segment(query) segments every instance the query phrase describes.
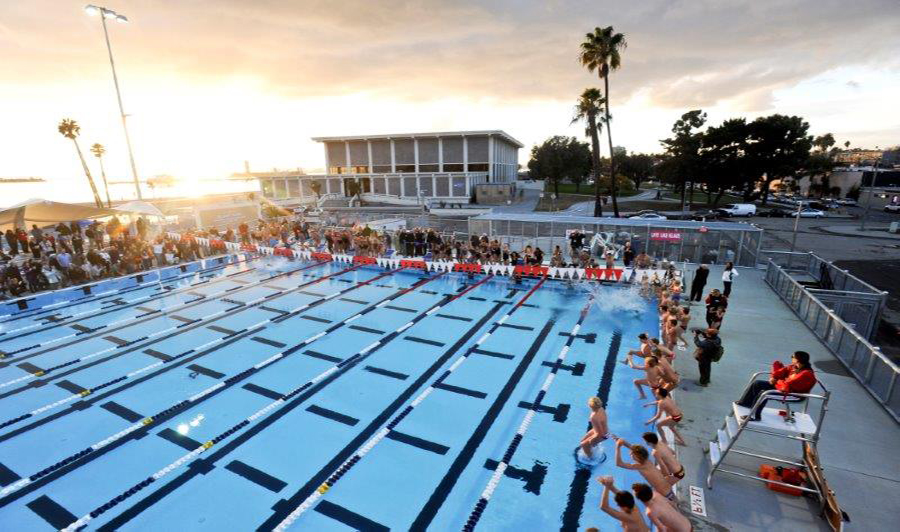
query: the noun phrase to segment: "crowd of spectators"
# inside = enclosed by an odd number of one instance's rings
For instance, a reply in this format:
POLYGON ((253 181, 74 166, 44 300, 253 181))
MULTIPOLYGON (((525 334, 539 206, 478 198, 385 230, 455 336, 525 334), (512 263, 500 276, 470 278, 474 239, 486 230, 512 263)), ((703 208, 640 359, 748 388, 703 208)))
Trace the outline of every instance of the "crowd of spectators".
POLYGON ((6 230, 0 243, 0 298, 19 297, 27 293, 57 289, 105 278, 134 273, 178 262, 199 259, 202 253, 196 244, 167 239, 162 236, 152 237, 150 225, 143 217, 124 225, 116 216, 105 223, 95 221, 85 226, 76 222, 60 223, 54 227, 39 228, 35 223, 29 231, 19 228, 6 230))

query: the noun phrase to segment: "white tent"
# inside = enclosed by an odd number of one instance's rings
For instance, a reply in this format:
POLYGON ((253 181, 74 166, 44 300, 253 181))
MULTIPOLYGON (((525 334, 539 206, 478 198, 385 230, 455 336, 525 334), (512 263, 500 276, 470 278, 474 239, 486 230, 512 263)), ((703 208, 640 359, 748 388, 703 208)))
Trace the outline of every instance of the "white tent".
POLYGON ((39 199, 31 199, 0 211, 0 230, 12 229, 16 227, 28 230, 34 223, 41 227, 85 219, 101 218, 121 214, 115 209, 100 208, 82 205, 57 202, 39 199))
POLYGON ((129 214, 135 214, 158 217, 165 217, 165 215, 155 206, 149 203, 141 201, 131 201, 116 207, 116 210, 121 211, 125 211, 129 214))

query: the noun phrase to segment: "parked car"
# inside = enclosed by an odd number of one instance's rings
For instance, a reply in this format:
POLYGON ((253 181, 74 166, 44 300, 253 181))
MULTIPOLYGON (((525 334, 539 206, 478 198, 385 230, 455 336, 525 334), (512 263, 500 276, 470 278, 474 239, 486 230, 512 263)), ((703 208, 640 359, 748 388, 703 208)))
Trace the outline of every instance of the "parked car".
POLYGON ((667 220, 667 217, 656 213, 646 212, 641 214, 630 216, 629 219, 650 220, 667 220))
MULTIPOLYGON (((799 216, 802 218, 822 218, 826 216, 825 212, 821 210, 808 207, 804 207, 799 212, 799 216)), ((793 216, 797 216, 798 212, 794 211, 793 216)))
POLYGON ((857 201, 851 198, 843 198, 841 199, 835 200, 838 204, 846 206, 855 206, 857 205, 857 201))
POLYGON ((720 210, 726 213, 730 216, 744 216, 749 217, 755 215, 757 210, 755 204, 739 203, 732 204, 729 204, 719 209, 720 210))
POLYGON ((793 215, 795 211, 793 212, 788 209, 776 207, 774 208, 762 210, 757 213, 757 216, 766 217, 789 217, 793 215))
POLYGON ((691 220, 699 221, 708 220, 713 220, 720 219, 726 216, 721 209, 707 209, 693 212, 690 217, 691 220))
POLYGON ((883 211, 884 209, 884 212, 896 213, 900 213, 900 204, 889 204, 884 206, 883 211))

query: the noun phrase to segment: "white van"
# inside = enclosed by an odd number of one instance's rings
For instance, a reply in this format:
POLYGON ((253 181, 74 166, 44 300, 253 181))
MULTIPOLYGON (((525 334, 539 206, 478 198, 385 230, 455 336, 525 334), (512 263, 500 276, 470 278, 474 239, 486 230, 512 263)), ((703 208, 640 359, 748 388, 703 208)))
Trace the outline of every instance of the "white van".
POLYGON ((757 210, 755 204, 747 204, 738 203, 734 204, 729 204, 719 209, 720 210, 726 213, 730 216, 744 216, 748 217, 756 215, 757 210))

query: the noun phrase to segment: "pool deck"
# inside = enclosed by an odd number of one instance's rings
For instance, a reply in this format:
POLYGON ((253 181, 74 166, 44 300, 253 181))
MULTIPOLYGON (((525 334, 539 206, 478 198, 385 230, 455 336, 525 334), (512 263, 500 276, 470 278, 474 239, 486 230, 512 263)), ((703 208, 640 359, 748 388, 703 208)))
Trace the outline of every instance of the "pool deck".
MULTIPOLYGON (((786 362, 795 349, 809 352, 818 377, 832 393, 818 447, 824 474, 839 503, 852 520, 846 527, 861 530, 896 530, 896 514, 893 503, 900 495, 900 462, 895 455, 900 437, 900 428, 767 285, 762 270, 740 269, 740 276, 735 282, 721 336, 726 352, 721 362, 713 364, 711 385, 707 388, 697 387, 698 369, 689 351, 680 353, 675 365, 683 378, 677 398, 686 415, 681 427, 688 445, 678 449, 687 474, 679 492, 682 508, 688 508, 686 487, 695 486, 704 488, 707 518, 694 518, 695 530, 772 531, 831 530, 818 516, 818 505, 812 499, 779 494, 767 489, 758 481, 717 473, 713 479, 713 490, 706 489, 706 477, 710 469, 708 455, 704 453, 752 373, 767 370, 775 358, 786 362)), ((741 438, 738 445, 794 458, 801 458, 799 442, 752 434, 741 438)), ((725 463, 755 469, 761 461, 729 454, 725 463)), ((721 288, 721 267, 713 266, 706 289, 721 288)), ((704 326, 705 308, 694 302, 692 327, 704 326)))

